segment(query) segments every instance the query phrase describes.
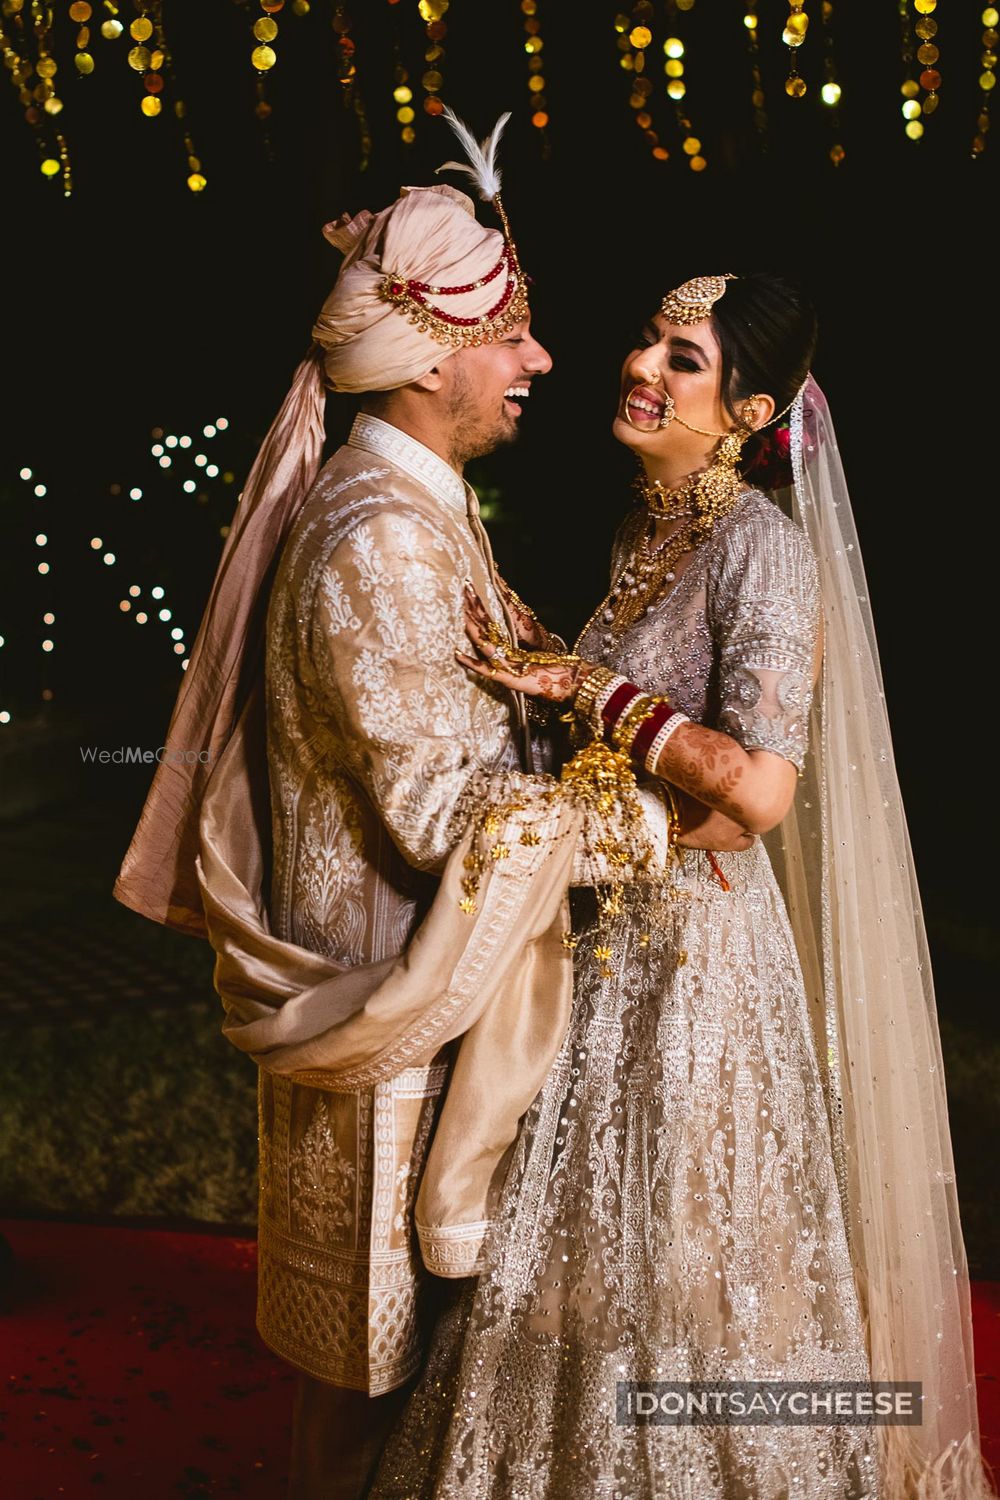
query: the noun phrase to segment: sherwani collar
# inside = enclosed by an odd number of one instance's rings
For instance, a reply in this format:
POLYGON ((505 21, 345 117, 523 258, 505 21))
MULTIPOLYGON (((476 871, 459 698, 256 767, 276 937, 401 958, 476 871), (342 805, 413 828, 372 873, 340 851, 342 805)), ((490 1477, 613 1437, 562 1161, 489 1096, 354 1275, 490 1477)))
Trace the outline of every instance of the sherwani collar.
POLYGON ((447 463, 430 449, 390 423, 369 414, 359 413, 355 418, 348 440, 349 445, 370 452, 388 460, 418 482, 434 496, 465 517, 468 513, 471 488, 447 463))

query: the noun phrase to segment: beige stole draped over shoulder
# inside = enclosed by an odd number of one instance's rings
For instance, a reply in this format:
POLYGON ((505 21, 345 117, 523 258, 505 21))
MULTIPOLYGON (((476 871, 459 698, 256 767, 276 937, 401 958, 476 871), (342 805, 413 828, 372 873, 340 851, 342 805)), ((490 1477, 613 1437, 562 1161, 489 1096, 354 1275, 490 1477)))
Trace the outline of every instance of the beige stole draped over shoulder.
POLYGON ((265 862, 256 821, 246 811, 260 802, 263 769, 255 764, 254 747, 262 742, 263 691, 255 688, 210 781, 201 812, 198 872, 210 940, 217 954, 214 979, 226 1012, 223 1033, 262 1068, 331 1093, 363 1093, 413 1067, 428 1064, 445 1042, 461 1037, 413 1211, 424 1262, 434 1274, 456 1277, 481 1271, 483 1243, 519 1120, 540 1088, 567 1030, 572 996, 572 954, 562 940, 569 926, 568 889, 583 813, 569 798, 555 798, 531 824, 539 839, 520 840, 523 823, 499 832, 508 856, 485 862, 472 912, 462 908, 463 882, 476 834, 471 826, 447 861, 434 903, 401 956, 350 968, 270 933, 264 896, 265 862))

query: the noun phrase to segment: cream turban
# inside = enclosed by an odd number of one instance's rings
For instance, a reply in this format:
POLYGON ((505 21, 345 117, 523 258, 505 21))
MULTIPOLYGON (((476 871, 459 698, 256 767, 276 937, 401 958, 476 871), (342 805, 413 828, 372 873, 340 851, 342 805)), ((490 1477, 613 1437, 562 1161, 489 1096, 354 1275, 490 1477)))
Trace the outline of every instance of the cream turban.
MULTIPOLYGON (((323 227, 326 238, 346 253, 338 278, 314 325, 313 337, 324 349, 323 365, 330 385, 336 390, 358 392, 394 389, 428 372, 460 345, 440 342, 410 319, 406 310, 379 294, 387 275, 436 286, 466 286, 495 270, 506 248, 502 233, 478 224, 472 198, 451 186, 440 184, 428 187, 404 187, 397 201, 375 216, 366 210, 351 219, 348 215, 323 227)), ((515 270, 507 263, 482 286, 447 298, 429 297, 431 305, 460 318, 482 318, 503 298, 515 270)))

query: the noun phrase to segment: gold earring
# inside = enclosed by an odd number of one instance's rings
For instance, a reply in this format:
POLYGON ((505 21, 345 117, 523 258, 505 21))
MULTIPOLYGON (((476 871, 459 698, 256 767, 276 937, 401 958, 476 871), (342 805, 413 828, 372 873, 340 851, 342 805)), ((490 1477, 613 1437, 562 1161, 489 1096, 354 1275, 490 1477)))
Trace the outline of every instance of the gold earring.
POLYGON ((758 413, 757 399, 756 396, 752 396, 746 400, 741 409, 740 418, 740 423, 751 431, 754 430, 758 413))

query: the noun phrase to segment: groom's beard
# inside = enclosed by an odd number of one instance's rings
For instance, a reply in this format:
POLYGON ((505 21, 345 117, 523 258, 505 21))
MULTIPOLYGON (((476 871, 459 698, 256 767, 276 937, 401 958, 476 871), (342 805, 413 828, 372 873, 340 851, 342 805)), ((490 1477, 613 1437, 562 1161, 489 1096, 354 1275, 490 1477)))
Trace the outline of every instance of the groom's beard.
POLYGON ((477 387, 466 371, 456 367, 448 407, 448 415, 453 424, 449 455, 451 464, 459 469, 468 462, 516 440, 518 435, 517 419, 508 409, 502 392, 493 403, 477 387))

